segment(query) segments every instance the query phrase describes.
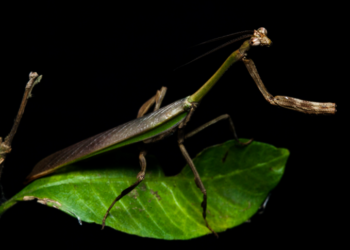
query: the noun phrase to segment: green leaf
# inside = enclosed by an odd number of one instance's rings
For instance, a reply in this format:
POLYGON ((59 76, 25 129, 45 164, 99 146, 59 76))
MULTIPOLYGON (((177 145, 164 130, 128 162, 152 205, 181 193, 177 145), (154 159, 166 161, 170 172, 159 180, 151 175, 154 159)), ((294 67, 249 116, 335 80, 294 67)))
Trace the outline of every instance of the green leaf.
MULTIPOLYGON (((206 188, 208 196, 208 202, 207 221, 216 232, 221 232, 247 221, 259 208, 269 193, 281 179, 289 153, 287 149, 279 149, 267 144, 259 142, 253 142, 248 146, 242 147, 234 141, 228 141, 220 145, 216 145, 204 150, 195 158, 194 162, 206 188)), ((203 195, 194 182, 193 174, 187 165, 180 174, 170 177, 165 177, 154 157, 147 157, 148 165, 145 180, 133 191, 116 203, 106 221, 106 225, 127 233, 145 237, 164 239, 188 239, 198 237, 210 233, 203 222, 201 205, 203 195)), ((102 156, 93 161, 84 161, 65 168, 61 171, 54 175, 36 180, 0 207, 0 214, 18 201, 37 198, 39 202, 61 210, 86 222, 94 222, 100 224, 107 209, 116 196, 124 189, 136 181, 136 176, 139 171, 137 158, 121 153, 117 155, 114 152, 108 164, 101 164, 102 156)))

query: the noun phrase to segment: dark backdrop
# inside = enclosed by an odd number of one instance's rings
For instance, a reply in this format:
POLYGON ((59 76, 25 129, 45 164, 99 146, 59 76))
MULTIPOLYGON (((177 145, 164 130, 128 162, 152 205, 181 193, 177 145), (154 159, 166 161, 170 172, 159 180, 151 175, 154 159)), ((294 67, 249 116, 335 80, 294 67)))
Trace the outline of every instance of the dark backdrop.
MULTIPOLYGON (((16 244, 25 244, 86 247, 100 244, 101 248, 116 248, 128 243, 132 246, 206 246, 212 243, 217 247, 228 243, 231 247, 274 246, 308 244, 341 243, 344 234, 340 227, 348 219, 345 208, 347 180, 345 172, 349 166, 345 158, 346 150, 343 144, 348 139, 345 131, 346 93, 346 64, 341 64, 344 50, 341 6, 319 5, 309 7, 295 2, 291 5, 284 1, 276 5, 247 3, 243 6, 235 5, 232 1, 185 3, 176 1, 158 5, 147 2, 142 4, 135 2, 110 6, 83 5, 77 6, 20 6, 3 8, 2 32, 0 100, 1 112, 0 133, 4 138, 10 130, 31 70, 43 75, 43 81, 34 90, 13 145, 13 151, 7 158, 2 183, 7 199, 21 190, 24 178, 40 159, 62 148, 135 118, 139 107, 163 85, 169 88, 163 104, 170 103, 193 93, 210 77, 232 51, 240 47, 240 42, 176 71, 172 70, 221 43, 190 49, 192 45, 233 32, 265 26, 274 44, 269 48, 254 48, 248 54, 254 61, 267 88, 273 95, 286 95, 314 101, 338 103, 338 113, 334 116, 311 116, 269 105, 263 98, 242 63, 235 64, 224 76, 213 90, 203 101, 189 125, 194 128, 224 113, 231 114, 240 137, 251 138, 291 150, 284 177, 273 192, 264 214, 254 216, 251 221, 220 234, 219 241, 211 235, 188 241, 169 242, 129 235, 108 228, 101 232, 100 225, 85 223, 80 227, 76 219, 54 209, 32 202, 18 204, 5 213, 0 222, 0 238, 3 243, 11 236, 17 236, 16 244)), ((151 153, 158 157, 167 174, 176 174, 185 163, 176 144, 176 137, 171 137, 155 146, 151 153)), ((227 124, 222 121, 186 143, 192 158, 205 147, 225 141, 231 137, 227 124)))

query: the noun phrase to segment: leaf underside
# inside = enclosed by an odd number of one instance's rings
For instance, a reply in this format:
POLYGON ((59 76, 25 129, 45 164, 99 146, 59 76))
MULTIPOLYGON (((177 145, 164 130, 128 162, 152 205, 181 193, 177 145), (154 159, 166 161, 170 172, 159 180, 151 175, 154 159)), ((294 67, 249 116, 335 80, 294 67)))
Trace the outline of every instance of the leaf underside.
MULTIPOLYGON (((211 227, 217 232, 221 232, 247 221, 258 209, 264 201, 269 193, 281 179, 289 153, 287 149, 279 148, 259 142, 253 142, 248 146, 242 147, 234 141, 228 141, 222 144, 213 146, 204 150, 193 160, 196 167, 206 188, 208 197, 207 220, 211 227)), ((187 165, 177 176, 166 177, 154 157, 150 156, 147 159, 147 170, 145 180, 134 190, 115 204, 106 221, 106 225, 120 231, 144 237, 163 239, 189 239, 202 236, 210 233, 203 220, 201 204, 203 196, 194 182, 193 174, 187 165)), ((137 159, 117 150, 105 165, 101 156, 96 160, 75 164, 65 167, 57 174, 36 180, 0 207, 0 214, 13 205, 18 201, 36 198, 40 202, 63 211, 72 216, 80 218, 83 222, 94 222, 100 224, 107 209, 115 197, 119 195, 121 191, 135 182, 137 174, 140 170, 137 159)))

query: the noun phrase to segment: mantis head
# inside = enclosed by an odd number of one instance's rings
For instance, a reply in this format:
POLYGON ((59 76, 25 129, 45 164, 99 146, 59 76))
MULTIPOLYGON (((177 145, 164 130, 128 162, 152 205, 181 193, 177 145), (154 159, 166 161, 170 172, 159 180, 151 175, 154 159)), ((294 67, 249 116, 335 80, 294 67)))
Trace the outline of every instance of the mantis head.
POLYGON ((272 42, 267 36, 267 30, 263 27, 262 27, 257 30, 254 30, 253 36, 250 38, 250 42, 251 46, 265 46, 269 47, 272 43, 272 42))

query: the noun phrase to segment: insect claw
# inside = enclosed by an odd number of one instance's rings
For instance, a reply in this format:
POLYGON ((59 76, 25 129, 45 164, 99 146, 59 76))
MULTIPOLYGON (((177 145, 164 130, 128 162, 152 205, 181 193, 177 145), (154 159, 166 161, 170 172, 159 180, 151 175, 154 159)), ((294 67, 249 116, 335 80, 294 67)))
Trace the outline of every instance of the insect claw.
POLYGON ((206 225, 209 230, 214 234, 217 239, 219 238, 219 235, 211 228, 205 218, 206 225))
POLYGON ((241 142, 238 138, 237 141, 241 146, 246 146, 250 144, 254 139, 252 138, 247 142, 243 142, 245 143, 241 142))
POLYGON ((137 176, 137 180, 140 181, 142 181, 143 180, 145 176, 145 172, 139 172, 137 176))

